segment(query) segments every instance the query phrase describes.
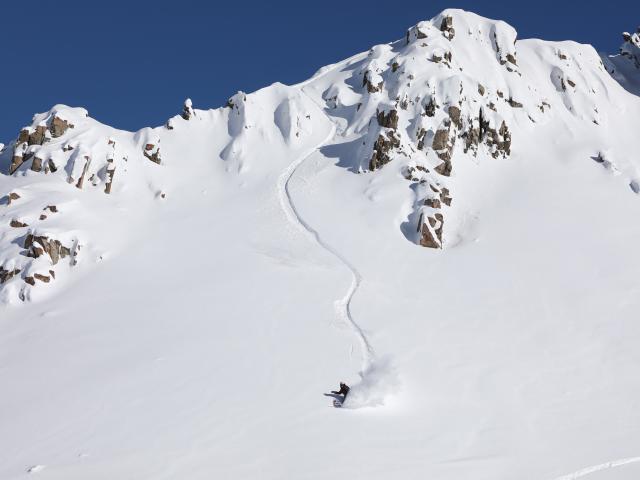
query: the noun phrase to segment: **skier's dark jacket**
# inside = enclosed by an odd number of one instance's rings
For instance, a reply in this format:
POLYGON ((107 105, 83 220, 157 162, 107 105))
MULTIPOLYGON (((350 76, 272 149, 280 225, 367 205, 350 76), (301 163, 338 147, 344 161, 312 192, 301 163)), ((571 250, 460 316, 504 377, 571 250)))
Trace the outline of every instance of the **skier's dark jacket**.
POLYGON ((332 391, 333 394, 344 395, 345 400, 350 390, 350 387, 343 383, 340 383, 340 390, 338 391, 332 391))

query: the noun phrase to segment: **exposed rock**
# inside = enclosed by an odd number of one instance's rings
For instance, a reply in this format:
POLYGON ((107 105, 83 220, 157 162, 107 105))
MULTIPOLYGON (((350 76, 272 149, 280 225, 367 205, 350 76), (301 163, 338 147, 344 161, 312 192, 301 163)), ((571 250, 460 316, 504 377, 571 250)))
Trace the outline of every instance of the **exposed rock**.
POLYGON ((43 214, 41 214, 39 218, 40 221, 42 221, 46 219, 47 219, 47 215, 43 214))
POLYGON ((453 27, 453 19, 450 15, 443 18, 440 27, 440 29, 445 37, 450 40, 454 39, 455 34, 455 30, 453 27))
POLYGON ((51 158, 47 162, 47 166, 50 171, 55 173, 57 171, 57 167, 51 158))
POLYGON ((437 151, 443 150, 447 148, 447 144, 449 137, 449 129, 440 129, 436 131, 432 144, 432 148, 437 151))
POLYGON ((510 97, 508 100, 509 105, 514 108, 522 108, 523 106, 523 104, 514 100, 514 99, 510 97))
POLYGON ((396 110, 391 110, 386 113, 386 115, 384 111, 377 111, 377 121, 380 126, 393 129, 397 129, 398 123, 398 114, 396 110))
POLYGON ((36 156, 32 161, 31 170, 35 172, 41 172, 43 163, 42 159, 36 156))
POLYGON ((366 71, 363 77, 363 87, 366 86, 368 93, 374 93, 379 92, 382 90, 384 82, 381 78, 377 81, 371 78, 373 77, 371 71, 366 71))
POLYGON ((16 142, 18 144, 24 143, 28 143, 30 134, 31 133, 30 129, 26 128, 22 128, 18 136, 18 138, 16 142))
POLYGON ((424 205, 427 206, 437 209, 441 209, 441 202, 439 199, 433 198, 428 198, 424 200, 424 205))
POLYGON ((84 180, 89 168, 91 162, 91 158, 88 156, 84 156, 85 162, 82 172, 82 173, 76 184, 77 189, 82 189, 83 187, 84 180))
POLYGON ((443 162, 434 169, 437 173, 445 176, 449 176, 452 170, 451 158, 455 142, 455 135, 451 135, 451 122, 447 121, 445 124, 446 128, 437 129, 432 144, 432 148, 443 162))
POLYGON ((440 192, 440 199, 442 203, 448 206, 451 206, 452 200, 453 199, 449 196, 449 192, 448 188, 444 187, 443 187, 440 192))
POLYGON ((48 210, 53 213, 57 213, 58 211, 58 209, 56 205, 48 205, 42 210, 48 210))
POLYGON ((44 144, 47 139, 47 135, 48 129, 46 125, 40 123, 36 128, 29 136, 28 145, 40 145, 44 144))
POLYGON ((25 283, 29 284, 30 285, 35 286, 35 281, 34 277, 30 276, 28 276, 24 278, 25 283))
POLYGON ((417 147, 419 150, 423 150, 424 148, 427 131, 424 128, 420 128, 417 133, 417 141, 418 139, 417 147))
POLYGON ((434 169, 435 171, 444 176, 450 176, 452 169, 452 163, 450 159, 451 158, 447 158, 439 165, 434 169))
POLYGON ((12 158, 12 161, 9 170, 9 175, 13 174, 22 164, 24 160, 22 152, 16 149, 12 158))
POLYGON ((10 227, 17 228, 21 228, 26 227, 29 225, 16 219, 12 219, 10 223, 10 227))
POLYGON ((63 245, 59 240, 51 239, 42 235, 40 236, 32 234, 28 234, 25 239, 24 243, 24 247, 27 251, 25 256, 36 258, 38 258, 46 252, 49 256, 53 265, 57 264, 59 260, 71 255, 71 249, 63 245))
POLYGON ((160 164, 161 160, 160 149, 151 143, 147 143, 143 151, 144 156, 156 164, 160 164))
POLYGON ((104 192, 107 194, 110 194, 112 188, 113 180, 115 173, 115 165, 112 160, 109 160, 106 169, 106 179, 104 192))
POLYGON ((36 279, 41 281, 45 283, 49 283, 50 282, 50 278, 49 276, 37 273, 36 273, 32 276, 36 279))
POLYGON ((373 153, 369 163, 369 170, 373 171, 383 166, 391 161, 391 158, 388 152, 393 148, 397 148, 401 143, 391 130, 385 134, 387 135, 380 134, 373 146, 373 153))
POLYGON ((515 56, 512 54, 508 53, 506 56, 506 60, 514 65, 517 65, 517 62, 515 56))
POLYGON ((414 166, 409 166, 402 170, 403 175, 405 179, 416 182, 423 182, 423 175, 429 173, 428 169, 421 165, 416 165, 414 166))
POLYGON ((420 245, 429 248, 442 248, 442 235, 444 220, 442 213, 437 213, 432 217, 427 215, 426 220, 424 214, 421 215, 418 223, 418 232, 421 234, 420 239, 420 245))
POLYGON ((12 278, 20 273, 22 271, 19 269, 15 268, 11 270, 7 270, 2 267, 0 267, 0 284, 2 284, 6 282, 12 278))
POLYGON ((459 107, 455 106, 449 106, 448 110, 448 114, 452 121, 454 125, 458 128, 462 128, 461 113, 461 111, 459 107))
POLYGON ((484 96, 485 92, 485 88, 482 84, 478 84, 478 93, 482 96, 484 96))
POLYGON ((21 198, 21 197, 18 193, 14 192, 10 192, 6 197, 7 200, 6 201, 7 205, 11 205, 11 203, 21 198))
POLYGON ((488 146, 493 148, 492 155, 495 158, 501 155, 504 157, 510 155, 511 134, 504 120, 498 130, 488 128, 487 133, 486 142, 488 146))
POLYGON ((194 111, 192 107, 192 102, 190 98, 187 98, 184 103, 183 105, 182 116, 185 120, 190 120, 190 118, 194 115, 194 111))
POLYGON ((52 137, 56 138, 64 135, 69 128, 73 128, 73 126, 66 121, 55 115, 51 121, 50 129, 52 137))
POLYGON ((425 107, 425 114, 429 117, 433 117, 435 114, 436 108, 439 108, 438 107, 433 97, 431 97, 428 103, 425 107))

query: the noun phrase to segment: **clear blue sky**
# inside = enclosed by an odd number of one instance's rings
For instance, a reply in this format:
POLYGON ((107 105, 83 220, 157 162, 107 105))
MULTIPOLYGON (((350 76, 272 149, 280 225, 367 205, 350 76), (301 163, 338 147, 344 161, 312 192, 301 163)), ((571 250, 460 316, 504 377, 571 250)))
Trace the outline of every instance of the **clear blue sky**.
POLYGON ((519 38, 570 39, 595 45, 596 49, 615 53, 621 43, 621 32, 634 30, 640 22, 640 3, 632 0, 613 2, 529 1, 411 1, 395 0, 255 1, 251 0, 219 1, 179 0, 175 1, 99 0, 32 1, 8 0, 0 3, 0 141, 8 143, 35 113, 45 111, 57 103, 86 107, 94 118, 119 128, 134 130, 147 126, 157 126, 179 111, 183 100, 190 96, 197 108, 217 107, 238 90, 252 91, 277 81, 289 84, 304 80, 322 66, 345 58, 379 43, 385 43, 402 37, 408 27, 449 7, 463 8, 487 17, 505 20, 518 30, 519 38))

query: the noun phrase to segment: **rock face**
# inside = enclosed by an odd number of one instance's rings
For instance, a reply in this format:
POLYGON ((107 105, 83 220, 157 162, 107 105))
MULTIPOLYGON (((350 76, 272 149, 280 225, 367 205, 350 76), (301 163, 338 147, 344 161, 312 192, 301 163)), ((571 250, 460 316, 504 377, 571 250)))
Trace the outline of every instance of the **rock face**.
POLYGON ((184 103, 182 113, 182 118, 186 120, 190 120, 193 116, 194 115, 194 111, 192 107, 192 102, 190 98, 187 98, 184 103))
POLYGON ((160 164, 161 162, 160 147, 152 143, 147 143, 144 148, 143 152, 144 156, 156 164, 160 164))
POLYGON ((56 265, 59 260, 71 255, 71 248, 63 245, 59 240, 51 239, 43 235, 28 234, 25 239, 24 245, 25 251, 25 255, 28 257, 38 258, 45 253, 49 256, 52 265, 56 265))
POLYGON ((4 284, 6 282, 19 274, 21 270, 19 269, 6 270, 4 267, 0 267, 0 284, 4 284))

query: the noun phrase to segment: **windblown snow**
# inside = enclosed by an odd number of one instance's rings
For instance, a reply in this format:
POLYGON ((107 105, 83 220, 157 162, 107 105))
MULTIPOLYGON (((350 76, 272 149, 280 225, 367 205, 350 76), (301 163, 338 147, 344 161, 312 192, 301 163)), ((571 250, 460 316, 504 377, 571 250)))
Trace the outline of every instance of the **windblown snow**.
POLYGON ((99 123, 84 109, 58 105, 38 115, 0 150, 0 478, 95 479, 303 478, 501 480, 636 479, 640 473, 640 336, 639 311, 640 172, 636 129, 640 120, 638 34, 625 33, 620 55, 601 56, 588 44, 517 39, 516 30, 504 23, 452 8, 409 29, 401 38, 322 69, 312 78, 293 87, 277 83, 253 93, 237 92, 223 108, 201 111, 187 98, 180 113, 161 126, 128 133, 99 123), (342 409, 334 409, 330 393, 342 380, 352 387, 342 409))

